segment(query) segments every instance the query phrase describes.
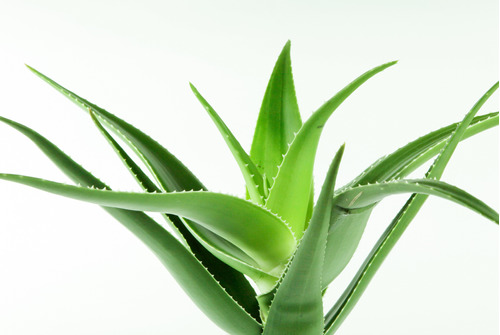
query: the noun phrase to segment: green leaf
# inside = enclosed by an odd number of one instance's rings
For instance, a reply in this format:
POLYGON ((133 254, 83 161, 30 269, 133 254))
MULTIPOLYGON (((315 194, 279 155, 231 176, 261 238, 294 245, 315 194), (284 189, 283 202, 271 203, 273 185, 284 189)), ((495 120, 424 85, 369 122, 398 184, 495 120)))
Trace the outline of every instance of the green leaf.
POLYGON ((340 91, 316 111, 312 115, 301 128, 291 145, 280 167, 266 203, 266 207, 284 218, 291 226, 296 236, 301 237, 305 226, 313 182, 313 169, 316 152, 322 130, 328 119, 338 106, 360 86, 374 75, 395 64, 397 62, 390 62, 377 67, 363 74, 340 91))
POLYGON ((291 65, 290 50, 290 40, 285 45, 275 65, 264 96, 257 123, 250 153, 250 156, 255 163, 262 174, 268 177, 270 182, 277 175, 278 167, 282 162, 283 156, 288 150, 289 145, 300 128, 302 124, 296 97, 291 65))
POLYGON ((135 162, 101 124, 97 118, 94 112, 89 108, 89 114, 91 118, 95 125, 103 136, 114 150, 115 152, 120 158, 131 174, 136 180, 141 187, 147 192, 162 192, 151 179, 142 170, 135 162))
MULTIPOLYGON (((356 185, 383 181, 388 179, 404 177, 434 156, 443 148, 447 140, 459 124, 456 123, 432 132, 404 146, 393 153, 380 159, 351 182, 336 192, 340 193, 356 185)), ((323 276, 324 284, 328 284, 338 276, 348 263, 356 250, 371 213, 371 208, 364 210, 347 212, 334 207, 332 214, 332 220, 327 241, 324 272, 323 276)), ((460 140, 463 140, 498 124, 498 113, 493 113, 475 117, 460 140)))
POLYGON ((331 282, 339 275, 348 264, 357 248, 362 236, 367 223, 372 211, 371 207, 356 211, 345 211, 334 205, 332 209, 330 225, 327 240, 325 255, 325 261, 323 271, 323 289, 326 289, 331 282))
POLYGON ((262 176, 253 162, 228 128, 212 107, 203 97, 195 87, 190 82, 190 86, 193 92, 210 116, 216 125, 227 144, 230 150, 238 164, 242 173, 251 199, 256 203, 262 205, 264 201, 263 197, 265 193, 262 176))
POLYGON ((323 318, 322 285, 321 279, 325 248, 333 197, 334 186, 344 147, 343 145, 337 153, 330 167, 317 203, 314 209, 311 221, 291 261, 282 281, 277 290, 276 295, 270 307, 269 316, 264 328, 264 335, 298 334, 319 335, 323 333, 324 323, 323 318))
MULTIPOLYGON (((392 153, 378 160, 346 186, 344 188, 351 187, 357 185, 378 182, 393 179, 398 179, 408 175, 442 150, 449 138, 456 129, 459 123, 455 123, 434 131, 411 142, 392 153)), ((475 117, 472 121, 460 139, 462 141, 480 132, 498 125, 499 119, 498 112, 475 117)))
MULTIPOLYGON (((144 213, 114 208, 104 207, 102 208, 120 222, 150 248, 194 302, 213 322, 226 331, 230 333, 245 335, 261 333, 261 325, 234 300, 200 262, 197 258, 166 230, 144 213)), ((71 179, 84 185, 110 189, 106 185, 75 162, 52 143, 31 129, 13 121, 0 117, 0 121, 5 122, 28 137, 71 179)), ((238 276, 229 273, 227 279, 235 279, 230 288, 237 291, 241 289, 243 293, 247 288, 238 276)), ((253 302, 245 301, 248 309, 253 302)), ((240 298, 244 295, 240 293, 240 298)))
POLYGON ((70 100, 87 112, 90 110, 94 113, 119 137, 132 148, 143 161, 165 191, 200 190, 206 190, 202 183, 172 154, 157 142, 147 135, 130 124, 92 103, 70 91, 36 70, 28 66, 29 69, 39 77, 57 90, 70 100))
MULTIPOLYGON (((161 187, 165 191, 200 190, 206 190, 203 184, 173 155, 166 149, 150 137, 130 124, 79 96, 63 87, 51 79, 32 68, 28 66, 30 70, 61 93, 70 100, 87 112, 90 110, 102 120, 113 132, 133 149, 151 172, 161 187)), ((215 272, 221 270, 222 272, 214 274, 216 278, 225 284, 230 280, 234 280, 238 276, 242 276, 231 269, 223 266, 222 264, 218 264, 209 270, 215 272), (228 280, 223 279, 227 272, 228 280)), ((223 244, 222 240, 214 234, 211 235, 205 231, 205 238, 212 237, 208 239, 212 245, 216 245, 220 248, 223 244)), ((207 260, 212 256, 201 247, 191 245, 192 249, 197 251, 197 255, 207 260)), ((194 239, 184 236, 188 243, 194 239)), ((239 293, 231 292, 236 298, 239 293)), ((241 278, 237 281, 245 285, 241 278)), ((234 247, 232 253, 236 255, 236 250, 234 247)), ((206 266, 211 266, 208 261, 206 266)))
POLYGON ((143 211, 163 212, 178 215, 195 221, 237 246, 254 259, 265 272, 275 276, 280 275, 289 257, 295 249, 296 243, 293 235, 288 226, 275 215, 265 209, 246 200, 223 194, 204 191, 199 191, 164 193, 130 193, 86 188, 63 184, 31 177, 6 174, 0 174, 0 179, 7 180, 23 184, 56 194, 104 206, 143 211))
POLYGON ((406 179, 359 186, 349 189, 336 196, 334 201, 335 205, 346 211, 363 209, 371 206, 379 202, 387 196, 402 193, 415 193, 439 196, 445 199, 455 202, 476 212, 497 223, 498 223, 498 213, 478 199, 466 192, 454 186, 438 180, 428 179, 406 179))
MULTIPOLYGON (((340 326, 359 300, 376 272, 425 202, 427 195, 417 194, 412 195, 377 242, 367 258, 351 282, 337 302, 330 310, 325 317, 325 335, 332 335, 340 326)), ((427 178, 439 179, 441 176, 447 163, 460 140, 462 138, 474 116, 498 87, 498 82, 489 89, 473 107, 456 129, 426 174, 427 178)))
MULTIPOLYGON (((272 285, 277 281, 276 277, 270 276, 258 268, 258 264, 238 247, 195 222, 174 215, 161 213, 165 219, 181 237, 186 243, 195 255, 214 276, 228 291, 237 301, 242 301, 242 304, 255 318, 259 319, 259 309, 255 297, 256 293, 241 273, 248 275, 261 286, 272 285)), ((128 169, 145 191, 150 192, 161 192, 158 188, 114 139, 103 127, 93 112, 89 111, 94 123, 113 148, 128 169)))

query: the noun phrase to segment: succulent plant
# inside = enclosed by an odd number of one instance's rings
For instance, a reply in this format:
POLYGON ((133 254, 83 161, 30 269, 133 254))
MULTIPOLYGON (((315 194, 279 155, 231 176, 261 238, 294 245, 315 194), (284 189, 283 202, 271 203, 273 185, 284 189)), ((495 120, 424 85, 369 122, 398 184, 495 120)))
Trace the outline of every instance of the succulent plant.
POLYGON ((192 84, 192 90, 219 130, 238 164, 246 185, 246 197, 237 197, 208 191, 192 172, 165 148, 137 128, 63 87, 31 67, 31 71, 88 113, 95 124, 145 192, 139 193, 115 191, 78 164, 47 139, 30 128, 2 117, 0 121, 16 129, 33 141, 76 185, 68 185, 27 176, 0 173, 0 179, 19 183, 64 196, 98 204, 147 245, 201 310, 222 329, 231 334, 302 334, 307 335, 334 334, 353 308, 382 263, 430 194, 453 201, 478 213, 498 224, 498 212, 463 190, 439 180, 459 141, 498 125, 498 112, 476 116, 479 109, 498 87, 498 82, 480 98, 463 120, 432 132, 379 159, 346 185, 335 189, 335 182, 344 149, 343 144, 333 159, 318 198, 314 204, 313 171, 316 153, 323 127, 337 107, 367 80, 397 63, 389 62, 367 71, 345 87, 313 113, 306 122, 302 122, 296 98, 290 60, 290 42, 286 43, 276 63, 263 100, 251 148, 248 154, 211 106, 192 84), (412 194, 405 205, 391 222, 335 305, 325 313, 322 300, 324 292, 346 266, 355 252, 373 208, 387 196, 400 193, 412 194), (405 179, 408 175, 435 156, 434 162, 422 179, 405 179), (169 230, 144 212, 160 212, 169 226, 169 230), (137 156, 132 158, 116 139, 127 144, 137 156), (149 171, 144 171, 136 162, 139 158, 149 171))

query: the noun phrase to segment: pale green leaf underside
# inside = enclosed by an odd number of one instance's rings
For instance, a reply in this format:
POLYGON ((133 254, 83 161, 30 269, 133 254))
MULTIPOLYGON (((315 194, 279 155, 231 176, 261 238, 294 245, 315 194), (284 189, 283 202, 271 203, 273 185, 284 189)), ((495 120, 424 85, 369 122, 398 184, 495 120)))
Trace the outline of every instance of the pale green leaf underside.
POLYGON ((264 328, 264 335, 300 334, 321 335, 324 328, 322 294, 322 272, 327 234, 330 218, 335 182, 344 147, 343 145, 337 153, 330 167, 317 203, 314 209, 311 221, 279 286, 269 312, 269 317, 264 328))
MULTIPOLYGON (((140 212, 114 208, 104 207, 102 208, 120 222, 152 250, 184 290, 204 313, 221 328, 230 333, 245 335, 261 333, 261 325, 244 310, 238 304, 220 285, 195 256, 167 231, 144 213, 140 212)), ((5 118, 0 117, 1 121, 11 126, 28 137, 72 180, 83 185, 104 188, 108 188, 105 184, 91 174, 44 137, 25 126, 5 118)), ((240 282, 240 278, 229 275, 229 279, 235 280, 230 288, 233 291, 243 290, 239 297, 244 296, 245 284, 240 282)), ((252 313, 251 300, 245 300, 246 308, 252 313)))
MULTIPOLYGON (((359 300, 376 272, 425 202, 428 195, 420 194, 412 194, 412 195, 377 242, 358 272, 337 302, 326 315, 325 320, 325 334, 330 335, 334 333, 340 326, 359 300)), ((484 94, 465 117, 455 130, 438 156, 426 174, 426 178, 430 178, 439 179, 441 176, 454 150, 466 132, 475 115, 498 87, 498 82, 484 94)), ((493 216, 493 220, 498 223, 498 215, 496 212, 493 216)), ((480 202, 474 201, 473 205, 478 206, 480 202)))
POLYGON ((264 96, 255 130, 251 148, 250 155, 261 173, 267 177, 269 186, 271 185, 285 154, 288 150, 288 146, 292 141, 296 133, 300 128, 302 124, 296 97, 291 65, 290 48, 290 41, 288 41, 283 48, 275 65, 264 96))
POLYGON ((251 199, 254 202, 262 205, 264 202, 264 184, 262 176, 253 162, 237 140, 229 129, 209 103, 208 103, 194 86, 195 85, 190 84, 192 91, 208 113, 211 118, 214 122, 222 135, 237 163, 242 173, 251 199))
POLYGON ((266 203, 266 207, 283 217, 291 226, 296 236, 301 237, 305 228, 310 196, 313 183, 313 169, 316 152, 323 126, 331 115, 341 103, 359 87, 371 77, 396 63, 390 62, 377 67, 363 74, 340 91, 316 111, 302 126, 291 145, 280 167, 266 203))
POLYGON ((280 274, 288 258, 294 250, 296 245, 294 237, 287 225, 276 216, 265 209, 245 200, 224 194, 201 191, 165 193, 132 193, 92 189, 67 185, 31 177, 4 174, 0 174, 0 179, 9 180, 64 196, 109 207, 115 207, 132 210, 148 211, 169 213, 188 218, 197 222, 240 248, 253 258, 265 272, 275 276, 280 274))

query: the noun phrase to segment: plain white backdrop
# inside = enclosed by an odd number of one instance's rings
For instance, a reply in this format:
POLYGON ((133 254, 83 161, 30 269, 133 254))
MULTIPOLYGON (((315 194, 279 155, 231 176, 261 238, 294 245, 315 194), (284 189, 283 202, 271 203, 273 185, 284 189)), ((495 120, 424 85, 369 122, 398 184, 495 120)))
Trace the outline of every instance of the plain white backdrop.
MULTIPOLYGON (((0 114, 36 129, 115 189, 138 190, 87 115, 28 71, 22 63, 29 64, 84 97, 127 120, 157 139, 179 158, 212 190, 243 196, 243 180, 219 133, 190 91, 187 81, 192 81, 223 118, 245 148, 249 149, 263 93, 277 57, 286 40, 292 39, 292 60, 299 105, 304 119, 333 94, 365 70, 398 58, 400 63, 371 79, 340 107, 325 127, 316 162, 317 189, 339 144, 346 142, 346 152, 340 169, 339 186, 347 182, 377 158, 430 131, 461 119, 474 103, 498 78, 498 3, 492 0, 468 1, 425 0, 421 1, 220 1, 34 1, 0 1, 0 114)), ((0 182, 0 335, 116 334, 222 334, 183 293, 164 268, 138 240, 98 207, 5 182, 0 182)), ((431 197, 398 244, 355 309, 337 333, 341 334, 498 334, 498 226, 453 203, 431 197)), ((498 131, 492 129, 461 144, 442 179, 463 188, 498 209, 498 131)), ((30 175, 63 182, 68 181, 35 147, 31 142, 5 125, 0 125, 0 171, 30 175)), ((406 197, 402 195, 383 202, 374 213, 353 262, 326 295, 325 309, 331 306, 406 197)), ((497 111, 497 96, 484 106, 482 113, 497 111)))

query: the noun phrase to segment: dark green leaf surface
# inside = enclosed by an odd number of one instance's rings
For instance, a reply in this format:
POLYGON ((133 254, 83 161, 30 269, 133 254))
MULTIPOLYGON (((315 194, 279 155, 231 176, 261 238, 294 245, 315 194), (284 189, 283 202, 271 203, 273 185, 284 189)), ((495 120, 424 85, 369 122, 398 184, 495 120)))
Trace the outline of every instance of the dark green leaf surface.
POLYGON ((261 173, 269 182, 269 186, 273 182, 273 178, 277 175, 278 167, 282 162, 283 156, 288 150, 288 146, 292 141, 302 124, 296 97, 291 65, 290 50, 290 40, 285 45, 275 65, 265 93, 254 134, 250 155, 261 173))
POLYGON ((322 283, 321 279, 325 248, 333 198, 334 185, 344 148, 343 145, 337 153, 330 167, 317 203, 314 209, 311 221, 304 235, 277 291, 269 312, 269 316, 264 328, 264 335, 300 334, 321 335, 324 328, 322 294, 322 283))
MULTIPOLYGON (((107 212, 120 222, 151 249, 185 291, 202 311, 215 323, 227 332, 241 335, 260 334, 262 326, 242 308, 220 285, 195 256, 167 231, 144 213, 114 208, 102 207, 107 212)), ((0 117, 0 121, 4 122, 22 133, 32 140, 70 179, 83 185, 109 189, 106 185, 75 162, 52 143, 34 131, 16 122, 0 117)), ((246 289, 238 277, 234 277, 233 290, 246 289)), ((252 304, 252 302, 243 301, 247 303, 252 304)))
MULTIPOLYGON (((385 259, 416 215, 427 199, 427 195, 417 194, 412 195, 377 242, 367 258, 351 282, 337 302, 330 310, 325 317, 325 334, 330 335, 334 333, 340 326, 359 300, 377 271, 380 267, 385 259)), ((498 88, 498 81, 481 98, 473 107, 453 133, 427 173, 425 178, 434 179, 439 179, 444 171, 446 165, 460 140, 464 135, 475 115, 481 107, 498 88)))
POLYGON ((397 62, 390 62, 377 67, 363 74, 340 91, 322 106, 305 122, 292 143, 280 167, 265 206, 291 224, 292 229, 297 236, 301 237, 306 224, 313 179, 313 169, 316 152, 323 126, 331 115, 341 103, 365 82, 376 74, 395 64, 397 62))

